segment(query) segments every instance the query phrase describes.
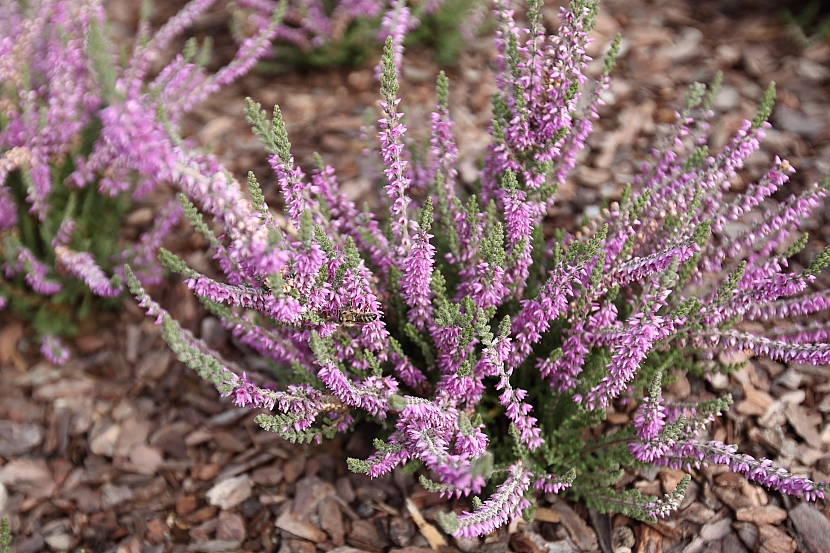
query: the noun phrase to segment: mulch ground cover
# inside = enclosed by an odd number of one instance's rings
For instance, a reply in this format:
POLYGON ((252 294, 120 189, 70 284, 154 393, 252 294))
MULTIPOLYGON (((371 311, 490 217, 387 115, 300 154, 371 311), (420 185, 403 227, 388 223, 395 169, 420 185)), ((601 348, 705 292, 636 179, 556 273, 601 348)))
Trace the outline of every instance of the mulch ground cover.
MULTIPOLYGON (((826 500, 806 505, 750 484, 740 476, 713 469, 698 470, 679 512, 658 523, 640 523, 620 515, 604 516, 555 496, 540 497, 534 523, 518 522, 477 540, 457 540, 442 534, 435 522, 437 512, 469 507, 463 500, 447 501, 422 490, 412 477, 400 471, 376 481, 346 471, 345 456, 366 456, 371 450, 371 428, 315 446, 294 446, 257 427, 253 411, 239 409, 174 359, 153 324, 129 297, 117 313, 101 313, 73 344, 74 360, 59 368, 38 357, 25 324, 2 312, 0 322, 0 512, 11 521, 14 551, 220 552, 245 551, 368 553, 486 552, 549 553, 701 553, 822 553, 830 550, 830 509, 826 500)), ((830 170, 830 42, 826 39, 806 48, 794 39, 775 2, 661 2, 608 0, 594 32, 597 48, 622 32, 622 52, 598 127, 572 179, 560 191, 550 222, 574 230, 583 214, 597 213, 602 197, 617 198, 651 145, 660 143, 690 82, 710 80, 718 69, 725 75, 712 126, 712 150, 722 146, 745 118, 751 118, 769 80, 777 82, 778 102, 772 118, 774 127, 732 187, 737 192, 765 172, 778 154, 799 170, 784 192, 797 192, 830 170)), ((250 75, 198 109, 187 127, 192 140, 210 147, 238 177, 254 169, 272 206, 280 206, 273 175, 242 114, 245 96, 283 109, 297 162, 309 169, 315 150, 338 170, 339 179, 352 198, 374 202, 361 133, 365 111, 376 107, 378 86, 369 67, 250 75)), ((830 479, 830 368, 780 364, 757 358, 723 359, 744 364, 736 375, 704 381, 681 378, 666 391, 672 399, 694 401, 730 392, 736 403, 710 434, 756 457, 767 456, 795 473, 821 481, 830 479)), ((455 66, 447 69, 451 84, 450 105, 459 141, 461 183, 470 184, 488 142, 489 102, 494 90, 491 39, 470 40, 455 66)), ((268 372, 263 363, 234 341, 177 278, 171 278, 150 293, 186 327, 249 370, 268 372)), ((425 139, 437 71, 428 51, 412 48, 405 57, 401 90, 412 135, 425 139)), ((182 224, 165 244, 198 270, 213 271, 203 241, 182 224)), ((622 483, 654 495, 672 490, 683 473, 657 469, 627 473, 622 483)), ((130 214, 124 238, 134 237, 151 224, 155 209, 172 191, 147 199, 130 214)), ((827 210, 808 224, 812 239, 800 262, 805 263, 830 240, 827 210)), ((137 8, 127 0, 108 5, 123 40, 129 40, 137 8)), ((224 32, 227 15, 216 11, 197 22, 195 34, 224 32)), ((614 425, 628 422, 631 411, 608 412, 614 425)), ((548 24, 556 21, 556 8, 545 8, 548 24)), ((830 284, 825 275, 816 286, 830 284)))

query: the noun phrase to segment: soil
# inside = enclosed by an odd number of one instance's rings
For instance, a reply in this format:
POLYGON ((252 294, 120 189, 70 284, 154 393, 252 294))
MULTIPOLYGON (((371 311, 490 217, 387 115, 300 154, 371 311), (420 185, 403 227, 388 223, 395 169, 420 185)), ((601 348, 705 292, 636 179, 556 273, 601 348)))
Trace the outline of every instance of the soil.
MULTIPOLYGON (((253 411, 237 408, 172 357, 154 325, 129 297, 118 312, 102 314, 94 328, 73 342, 73 361, 56 368, 38 356, 26 324, 0 312, 0 512, 11 521, 14 551, 220 552, 229 551, 424 553, 431 551, 546 553, 792 552, 819 553, 830 551, 829 503, 804 504, 747 483, 743 477, 713 469, 697 471, 680 511, 658 523, 641 523, 619 515, 605 517, 557 496, 540 497, 534 523, 517 522, 479 540, 456 540, 443 534, 435 523, 436 513, 469 508, 464 501, 447 501, 422 490, 412 477, 399 472, 376 481, 346 471, 345 456, 366 456, 371 445, 368 431, 315 446, 294 446, 257 427, 253 411)), ((732 187, 737 192, 765 172, 778 154, 798 170, 780 197, 798 191, 830 171, 830 40, 805 46, 795 38, 775 2, 609 0, 603 4, 590 53, 597 55, 618 32, 623 36, 622 51, 598 126, 573 178, 561 189, 550 222, 574 230, 583 214, 595 213, 603 197, 617 198, 651 145, 659 143, 692 81, 708 82, 718 69, 725 73, 711 132, 714 151, 749 117, 769 82, 775 80, 779 98, 772 117, 774 127, 732 187)), ((308 170, 316 150, 336 171, 351 198, 374 202, 360 133, 366 110, 377 110, 378 88, 371 64, 359 68, 291 71, 277 75, 251 74, 199 107, 185 128, 188 137, 212 149, 241 182, 249 169, 257 173, 270 205, 280 206, 274 178, 260 146, 243 119, 244 98, 249 95, 266 107, 281 105, 297 162, 308 170)), ((733 376, 703 382, 682 378, 667 391, 675 398, 697 399, 730 392, 736 400, 731 412, 711 428, 711 435, 757 457, 767 456, 796 473, 821 481, 830 480, 830 380, 827 369, 741 358, 745 366, 733 376)), ((455 66, 445 68, 451 82, 450 107, 459 139, 461 183, 469 185, 488 142, 489 102, 494 90, 491 38, 469 39, 455 66)), ((178 279, 172 278, 150 292, 181 324, 253 372, 266 367, 232 340, 178 279)), ((405 53, 401 91, 412 137, 425 140, 437 72, 429 51, 415 47, 405 53)), ((212 271, 203 243, 183 224, 165 243, 198 270, 212 271)), ((670 492, 683 474, 669 469, 627 473, 626 482, 647 494, 670 492)), ((133 237, 149 226, 153 211, 173 192, 163 191, 137 205, 123 236, 133 237)), ((117 36, 128 41, 135 26, 136 2, 118 0, 108 4, 117 36)), ((812 237, 801 261, 806 264, 830 239, 827 210, 807 225, 812 237)), ((221 9, 197 21, 193 34, 227 33, 221 9)), ((217 60, 232 50, 228 36, 217 41, 217 60)), ((557 9, 554 4, 545 8, 546 23, 555 24, 557 9)), ((178 2, 159 11, 159 23, 178 6, 178 2)), ((616 423, 626 423, 628 413, 609 413, 616 423)))

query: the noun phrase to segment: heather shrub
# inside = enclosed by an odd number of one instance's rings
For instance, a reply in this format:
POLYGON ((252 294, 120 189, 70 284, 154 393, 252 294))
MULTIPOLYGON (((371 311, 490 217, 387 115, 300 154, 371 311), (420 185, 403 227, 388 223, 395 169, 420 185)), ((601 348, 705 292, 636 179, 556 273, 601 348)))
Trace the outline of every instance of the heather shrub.
POLYGON ((182 185, 184 210, 196 229, 208 236, 227 283, 197 273, 166 250, 160 256, 242 343, 270 360, 285 383, 278 386, 223 359, 174 321, 127 270, 130 289, 157 322, 176 356, 240 405, 261 408, 257 423, 293 442, 317 441, 353 429, 357 419, 368 418, 381 425, 373 456, 347 461, 351 470, 379 478, 399 466, 419 472, 422 485, 447 496, 470 496, 471 510, 442 518, 444 530, 457 536, 483 535, 519 516, 531 517, 533 492, 563 493, 602 512, 612 511, 648 521, 665 516, 678 506, 690 481, 688 475, 665 497, 648 496, 619 484, 625 469, 656 465, 688 470, 705 465, 722 465, 754 482, 809 500, 824 496, 828 483, 817 484, 707 437, 707 426, 732 403, 729 395, 688 404, 663 397, 664 385, 683 374, 704 378, 737 369, 718 360, 739 353, 764 356, 782 363, 830 363, 827 326, 804 318, 830 306, 830 293, 809 288, 830 257, 825 250, 804 270, 791 268, 788 260, 807 244, 798 227, 820 205, 826 189, 817 185, 778 204, 771 199, 795 170, 779 158, 764 176, 736 197, 726 196, 730 181, 760 144, 775 95, 771 85, 754 120, 746 122, 722 151, 709 153, 707 132, 720 77, 710 87, 694 84, 662 148, 652 151, 629 187, 577 233, 545 233, 546 213, 585 146, 618 52, 619 38, 610 46, 600 78, 589 83, 585 49, 598 4, 577 0, 561 12, 559 33, 547 35, 541 25, 541 1, 532 0, 528 10, 529 29, 518 29, 505 2, 496 6, 497 83, 491 143, 474 195, 461 191, 456 180, 453 128, 448 109, 448 80, 439 75, 429 154, 416 163, 408 151, 396 89, 403 31, 390 33, 382 60, 379 135, 386 209, 376 214, 356 208, 339 189, 334 170, 319 158, 309 177, 295 164, 279 107, 271 118, 251 101, 247 118, 264 145, 285 199, 285 224, 270 212, 253 174, 249 176, 250 200, 220 171, 182 185), (223 237, 212 235, 198 209, 222 224, 223 237), (630 424, 616 425, 605 419, 610 412, 632 413, 630 424), (745 232, 726 233, 727 224, 746 222, 745 232), (797 324, 771 325, 789 318, 797 324))
MULTIPOLYGON (((344 1, 322 0, 304 0, 300 2, 289 3, 284 21, 278 31, 278 37, 271 58, 260 65, 263 70, 280 71, 290 67, 307 66, 316 68, 339 66, 360 66, 379 54, 385 38, 393 28, 407 29, 406 45, 423 44, 433 49, 436 62, 443 65, 454 64, 465 36, 473 34, 481 22, 485 3, 460 0, 431 0, 412 3, 382 0, 344 1), (401 18, 406 20, 406 26, 397 26, 395 21, 401 18)), ((277 2, 270 0, 237 0, 235 13, 237 32, 251 25, 255 28, 265 25, 277 7, 277 2)))
POLYGON ((211 53, 193 42, 154 76, 150 69, 174 38, 211 4, 203 0, 192 2, 153 35, 144 11, 134 49, 122 64, 106 39, 102 1, 43 0, 34 2, 4 2, 0 7, 0 268, 0 307, 9 306, 30 321, 42 342, 44 354, 56 363, 64 362, 69 353, 57 337, 74 335, 79 321, 89 319, 94 310, 112 304, 123 289, 120 266, 128 260, 146 285, 159 281, 162 271, 155 258, 162 238, 180 220, 181 209, 175 200, 162 208, 151 229, 134 244, 125 245, 118 237, 125 216, 134 204, 156 188, 174 180, 173 156, 157 148, 157 143, 175 136, 182 117, 203 99, 248 70, 268 46, 276 25, 272 25, 240 47, 236 60, 212 76, 201 67, 211 53))

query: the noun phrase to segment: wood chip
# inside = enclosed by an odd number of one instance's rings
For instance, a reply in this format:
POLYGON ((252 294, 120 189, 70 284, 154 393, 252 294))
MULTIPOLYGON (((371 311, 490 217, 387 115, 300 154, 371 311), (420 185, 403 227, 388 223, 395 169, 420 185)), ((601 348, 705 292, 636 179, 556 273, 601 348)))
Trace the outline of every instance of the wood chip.
POLYGON ((715 522, 709 523, 702 526, 699 535, 704 541, 716 541, 722 539, 731 532, 732 518, 724 518, 715 522))
POLYGON ((250 497, 252 492, 251 483, 247 475, 227 479, 219 482, 206 492, 206 498, 209 504, 219 507, 224 510, 230 509, 241 503, 250 497))
POLYGON ((271 452, 263 452, 243 462, 238 462, 228 466, 216 477, 221 480, 222 479, 240 474, 246 472, 255 467, 270 461, 275 457, 271 452))
POLYGON ((643 525, 639 541, 637 545, 636 553, 662 553, 663 549, 662 545, 663 537, 659 532, 646 525, 643 525))
POLYGON ((775 526, 767 525, 759 526, 759 538, 760 546, 759 553, 794 553, 796 549, 796 542, 783 530, 775 526))
POLYGON ((327 500, 319 503, 317 508, 322 529, 329 535, 332 543, 336 546, 341 546, 345 544, 345 531, 342 514, 338 505, 333 501, 327 500))
POLYGON ((246 532, 245 521, 240 514, 227 511, 221 511, 217 519, 216 539, 242 542, 246 537, 246 532))
POLYGON ((737 404, 735 408, 738 413, 753 416, 763 416, 774 402, 773 398, 765 392, 758 390, 748 382, 743 384, 745 399, 737 404))
POLYGON ((316 543, 322 543, 327 539, 326 533, 310 523, 299 519, 292 513, 290 509, 284 509, 282 513, 277 519, 275 525, 279 528, 297 536, 316 543))
POLYGON ((822 446, 821 438, 816 426, 810 419, 808 412, 801 406, 790 402, 786 407, 785 412, 787 419, 797 434, 803 438, 812 447, 820 450, 822 446))
POLYGON ((432 549, 440 552, 440 548, 447 545, 447 543, 444 537, 435 526, 427 522, 411 498, 407 497, 405 503, 407 510, 421 533, 427 541, 432 549))
POLYGON ((810 550, 816 553, 825 553, 830 552, 830 521, 817 509, 813 505, 806 503, 802 503, 789 511, 789 517, 795 527, 796 530, 810 550))
POLYGON ((580 550, 585 551, 595 551, 598 547, 598 543, 596 534, 593 529, 588 526, 583 518, 578 515, 572 508, 562 501, 558 501, 550 507, 561 516, 560 522, 565 528, 571 538, 580 550))
POLYGON ((534 510, 534 520, 545 522, 556 523, 560 522, 561 516, 556 512, 548 508, 544 507, 536 507, 534 510))
POLYGON ((777 524, 787 519, 787 512, 782 508, 772 505, 761 506, 738 509, 735 513, 737 521, 750 522, 760 525, 763 524, 777 524))

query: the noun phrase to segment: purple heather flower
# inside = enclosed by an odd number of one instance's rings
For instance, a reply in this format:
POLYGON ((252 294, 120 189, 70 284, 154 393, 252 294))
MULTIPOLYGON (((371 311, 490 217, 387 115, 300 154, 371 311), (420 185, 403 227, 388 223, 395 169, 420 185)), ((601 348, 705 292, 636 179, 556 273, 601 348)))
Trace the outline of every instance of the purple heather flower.
POLYGON ((46 265, 37 260, 32 252, 27 248, 22 248, 17 253, 18 259, 15 265, 4 264, 6 276, 10 277, 21 272, 25 272, 25 281, 34 291, 40 294, 49 296, 54 295, 62 290, 61 284, 46 277, 49 271, 46 265))
MULTIPOLYGON (((402 63, 404 50, 403 43, 406 34, 417 25, 417 20, 411 21, 410 10, 406 5, 405 0, 390 0, 389 7, 385 13, 381 22, 380 31, 378 35, 380 39, 384 40, 391 36, 393 47, 395 72, 397 77, 400 78, 400 68, 402 63)), ((377 72, 380 73, 380 67, 377 72)))
POLYGON ((163 206, 156 217, 151 230, 141 235, 133 250, 124 254, 121 260, 133 262, 137 275, 144 285, 155 285, 160 283, 162 278, 162 272, 155 259, 164 239, 175 227, 180 221, 182 214, 182 209, 178 199, 172 199, 163 206))
POLYGON ((123 285, 118 278, 114 283, 113 279, 108 278, 96 263, 92 254, 85 252, 76 252, 63 245, 58 245, 55 249, 56 261, 59 266, 77 278, 85 282, 93 293, 102 297, 115 297, 123 290, 123 285))
POLYGON ((68 349, 59 338, 50 335, 46 335, 41 338, 41 346, 40 350, 42 355, 53 365, 60 366, 66 363, 70 357, 70 353, 68 349))
POLYGON ((411 247, 403 264, 402 269, 403 275, 400 282, 400 294, 404 301, 410 308, 408 319, 419 331, 423 331, 427 322, 431 319, 432 311, 431 299, 433 295, 430 286, 434 261, 435 247, 430 244, 431 234, 420 228, 416 231, 411 247))
POLYGON ((519 460, 507 469, 508 477, 498 488, 493 496, 482 504, 480 508, 473 512, 465 512, 458 517, 459 527, 454 536, 459 537, 471 538, 491 533, 495 529, 520 517, 523 510, 530 506, 530 502, 525 499, 524 495, 531 486, 531 474, 519 460))
POLYGON ((399 244, 398 249, 398 256, 402 257, 409 248, 409 221, 406 210, 410 200, 406 192, 410 179, 406 176, 408 163, 403 155, 404 144, 402 140, 407 128, 400 123, 402 114, 395 111, 400 99, 391 98, 380 103, 386 117, 379 120, 381 151, 385 167, 384 172, 389 183, 386 187, 387 194, 392 201, 390 207, 391 229, 399 244))
POLYGON ((673 331, 673 324, 662 317, 658 316, 647 317, 643 314, 638 314, 628 320, 628 327, 615 342, 616 348, 613 352, 611 360, 607 368, 607 373, 593 389, 585 396, 585 405, 587 409, 604 408, 609 404, 610 400, 618 397, 625 387, 634 377, 640 365, 656 341, 663 339, 673 331))

